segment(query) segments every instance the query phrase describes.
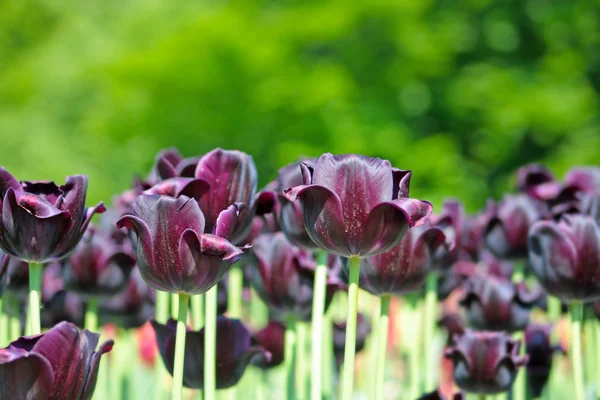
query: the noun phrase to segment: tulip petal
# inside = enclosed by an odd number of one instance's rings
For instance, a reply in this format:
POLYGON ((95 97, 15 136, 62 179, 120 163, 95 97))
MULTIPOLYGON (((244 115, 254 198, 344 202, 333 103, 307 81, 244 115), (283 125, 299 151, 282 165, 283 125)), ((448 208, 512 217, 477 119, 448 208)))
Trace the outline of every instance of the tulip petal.
POLYGON ((3 199, 5 195, 9 188, 11 188, 16 191, 22 190, 21 185, 18 180, 3 167, 0 167, 0 199, 3 199))
POLYGON ((172 197, 178 197, 182 195, 198 200, 210 190, 210 185, 203 180, 191 178, 177 178, 177 177, 161 181, 143 192, 147 194, 164 195, 172 197))
POLYGON ((412 174, 412 170, 403 170, 396 168, 392 168, 393 180, 393 192, 392 199, 396 199, 400 198, 409 197, 410 182, 412 174))
POLYGON ((37 354, 29 354, 8 349, 0 349, 0 398, 4 399, 43 400, 50 399, 49 395, 52 389, 54 381, 54 376, 51 365, 44 357, 37 354))
POLYGON ((362 257, 368 257, 380 254, 391 249, 398 244, 408 229, 422 225, 433 209, 430 202, 407 198, 403 198, 377 205, 369 214, 365 226, 359 254, 362 257))
MULTIPOLYGON (((85 385, 80 400, 91 400, 96 386, 99 368, 100 363, 102 355, 107 353, 111 351, 114 344, 114 340, 107 340, 99 346, 98 350, 93 353, 91 359, 88 363, 88 367, 87 374, 85 380, 85 385)), ((83 334, 92 335, 88 331, 84 331, 83 334)), ((98 339, 96 337, 96 344, 98 339)))
POLYGON ((241 203, 234 203, 220 213, 218 217, 215 225, 213 229, 213 234, 228 240, 230 240, 233 231, 236 225, 240 212, 245 206, 241 203))

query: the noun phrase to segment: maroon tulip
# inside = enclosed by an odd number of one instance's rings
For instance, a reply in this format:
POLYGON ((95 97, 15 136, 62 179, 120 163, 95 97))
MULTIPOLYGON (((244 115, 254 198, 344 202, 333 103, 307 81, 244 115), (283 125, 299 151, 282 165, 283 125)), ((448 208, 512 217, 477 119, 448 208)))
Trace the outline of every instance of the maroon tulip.
POLYGON ((113 345, 113 340, 105 341, 96 352, 99 335, 85 330, 81 333, 73 324, 62 322, 44 334, 20 338, 12 343, 5 349, 0 349, 0 398, 5 399, 68 400, 86 400, 92 398, 96 383, 101 356, 111 350, 113 345))
POLYGON ((535 199, 545 201, 555 199, 563 188, 561 183, 557 181, 551 171, 545 166, 538 164, 529 164, 519 169, 517 173, 517 190, 530 196, 535 199))
POLYGON ((448 334, 447 345, 453 345, 453 338, 464 334, 466 325, 465 321, 463 317, 460 313, 444 313, 441 318, 438 322, 438 325, 444 328, 448 334))
POLYGON ((460 303, 465 309, 469 325, 474 328, 480 330, 514 332, 524 330, 529 322, 531 311, 542 295, 542 290, 538 287, 534 290, 529 290, 525 282, 516 284, 507 279, 490 276, 473 276, 467 281, 466 292, 460 303))
MULTIPOLYGON (((438 390, 435 391, 430 393, 428 393, 424 394, 416 400, 446 400, 447 398, 438 390)), ((452 398, 452 400, 464 400, 465 396, 461 393, 455 393, 452 398)))
POLYGON ((238 260, 243 251, 226 240, 230 237, 232 228, 238 216, 237 208, 234 204, 219 214, 212 234, 204 234, 205 220, 197 202, 185 196, 173 197, 145 194, 138 197, 133 204, 133 214, 124 216, 117 222, 117 226, 132 228, 137 234, 137 251, 138 267, 143 278, 153 288, 173 293, 200 294, 206 292, 220 280, 234 262, 238 260))
POLYGON ((453 362, 454 370, 454 379, 458 387, 468 392, 483 394, 495 394, 507 391, 515 380, 518 368, 526 364, 528 356, 518 356, 521 342, 513 340, 508 334, 500 332, 475 332, 468 329, 464 335, 454 338, 455 344, 447 349, 444 354, 453 362))
POLYGON ((283 363, 285 350, 285 326, 279 322, 272 320, 261 330, 254 335, 254 341, 260 346, 266 349, 272 356, 270 360, 264 358, 263 362, 256 364, 262 368, 272 368, 278 366, 283 363))
POLYGON ((53 182, 48 181, 28 182, 20 182, 4 169, 0 167, 0 210, 3 217, 0 226, 0 247, 7 253, 28 262, 46 263, 64 258, 72 252, 84 233, 94 213, 100 213, 105 210, 102 202, 90 209, 84 208, 87 188, 87 177, 83 175, 70 176, 64 185, 59 187, 53 182))
POLYGON ((62 290, 54 294, 48 301, 44 301, 41 313, 41 327, 49 329, 59 323, 66 321, 75 324, 76 326, 83 327, 84 323, 85 304, 82 298, 73 293, 62 290))
MULTIPOLYGON (((247 366, 253 362, 260 363, 269 362, 271 354, 262 347, 252 346, 250 333, 239 320, 229 319, 220 315, 217 320, 216 363, 216 389, 224 389, 236 385, 241 378, 247 366)), ((184 368, 183 375, 183 385, 189 388, 204 389, 204 328, 198 332, 188 330, 186 335, 184 368)), ((159 350, 164 363, 169 372, 173 375, 173 366, 175 353, 176 321, 170 319, 166 325, 161 325, 152 318, 151 323, 155 331, 159 350)))
POLYGON ((526 353, 529 357, 527 365, 527 378, 530 389, 534 398, 540 397, 549 378, 552 366, 553 354, 557 351, 564 351, 558 346, 552 346, 550 340, 550 334, 552 329, 552 325, 532 325, 528 327, 525 333, 526 349, 526 353))
MULTIPOLYGON (((346 321, 333 322, 333 349, 337 367, 340 367, 343 361, 344 357, 346 337, 346 321)), ((362 351, 365 347, 367 338, 371 331, 371 326, 368 320, 362 313, 357 313, 357 325, 356 340, 355 353, 362 351)))
POLYGON ((435 269, 433 257, 440 249, 449 247, 444 232, 438 227, 423 226, 408 231, 399 244, 387 252, 361 260, 359 286, 370 293, 377 296, 389 295, 400 296, 420 289, 423 285, 428 274, 435 269))
POLYGON ((591 192, 600 190, 600 167, 594 166, 586 166, 584 167, 576 167, 569 170, 565 176, 564 180, 567 187, 573 187, 580 191, 587 192, 591 192))
POLYGON ((533 199, 525 195, 505 195, 501 202, 497 205, 494 216, 487 226, 485 233, 485 242, 488 248, 496 256, 503 259, 516 259, 520 260, 527 257, 528 232, 530 228, 534 223, 547 216, 544 204, 533 199))
POLYGON ((109 297, 121 291, 126 285, 132 269, 136 264, 136 259, 130 245, 121 246, 91 225, 75 250, 67 259, 63 260, 63 277, 66 290, 76 293, 85 298, 109 297))
POLYGON ((576 300, 590 302, 600 299, 600 228, 597 223, 592 217, 581 215, 564 215, 559 222, 549 221, 542 221, 535 224, 532 228, 529 236, 530 262, 533 272, 547 292, 567 302, 576 300))
POLYGON ((302 205, 305 227, 310 237, 318 247, 338 256, 363 258, 378 255, 391 249, 398 244, 408 229, 420 226, 431 213, 432 207, 429 202, 408 198, 411 172, 392 168, 388 161, 353 154, 334 156, 328 153, 323 155, 315 162, 306 161, 301 163, 304 185, 285 191, 291 201, 298 199, 302 205))
POLYGON ((142 183, 148 187, 154 186, 154 185, 163 180, 178 177, 185 177, 189 178, 193 177, 199 158, 184 158, 176 148, 169 148, 159 152, 156 157, 155 163, 147 179, 142 183))
POLYGON ((438 247, 434 253, 432 259, 432 263, 437 270, 446 270, 449 268, 463 256, 462 243, 464 239, 463 229, 466 221, 464 206, 458 201, 449 199, 444 201, 442 212, 438 215, 432 215, 428 220, 429 224, 438 228, 443 232, 447 245, 438 247))
MULTIPOLYGON (((249 261, 252 272, 250 279, 251 284, 269 308, 274 318, 284 323, 289 315, 307 322, 311 320, 312 312, 314 276, 316 263, 311 253, 300 249, 292 245, 281 231, 273 234, 265 234, 258 237, 253 244, 253 251, 254 257, 249 257, 249 261)), ((327 282, 326 309, 332 301, 334 292, 342 287, 341 281, 330 275, 327 282)))

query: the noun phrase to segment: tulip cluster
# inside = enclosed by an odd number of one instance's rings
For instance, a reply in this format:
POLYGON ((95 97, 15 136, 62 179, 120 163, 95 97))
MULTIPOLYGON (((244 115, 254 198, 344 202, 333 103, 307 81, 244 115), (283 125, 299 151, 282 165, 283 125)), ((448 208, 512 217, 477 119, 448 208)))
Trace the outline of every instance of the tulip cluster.
POLYGON ((0 176, 0 399, 127 399, 134 368, 150 375, 156 399, 182 400, 198 390, 205 400, 215 400, 219 391, 230 400, 280 398, 304 400, 353 399, 358 392, 370 399, 422 399, 507 398, 522 400, 539 397, 556 385, 557 374, 569 374, 575 400, 584 400, 586 391, 600 392, 600 357, 582 359, 582 352, 600 353, 600 167, 572 168, 560 182, 544 165, 527 165, 516 172, 516 191, 489 201, 482 210, 469 215, 459 200, 447 199, 435 213, 431 203, 409 197, 413 172, 393 167, 389 161, 356 154, 331 155, 302 159, 280 169, 274 180, 259 191, 257 169, 251 156, 239 151, 218 149, 186 159, 176 148, 159 151, 150 172, 112 200, 112 206, 85 207, 87 177, 69 176, 62 187, 48 181, 19 181, 2 168, 0 176), (564 307, 571 315, 570 335, 565 335, 564 307), (571 369, 561 371, 561 357, 569 357, 571 369), (104 214, 91 225, 93 214, 104 214))

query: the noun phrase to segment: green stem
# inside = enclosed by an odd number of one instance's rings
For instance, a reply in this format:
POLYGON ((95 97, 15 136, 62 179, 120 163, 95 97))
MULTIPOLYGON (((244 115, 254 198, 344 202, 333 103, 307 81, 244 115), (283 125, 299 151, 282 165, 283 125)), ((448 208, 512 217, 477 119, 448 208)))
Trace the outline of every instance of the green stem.
POLYGON ((554 323, 555 322, 556 322, 560 319, 561 315, 561 308, 562 306, 561 301, 559 298, 552 296, 548 296, 547 300, 548 316, 549 320, 554 323))
MULTIPOLYGON (((321 377, 323 364, 323 340, 322 342, 326 292, 327 272, 327 252, 321 251, 318 256, 318 261, 314 278, 314 294, 312 308, 312 325, 311 338, 312 354, 311 375, 317 377, 321 377)), ((311 390, 311 400, 322 400, 322 379, 312 379, 311 390)))
MULTIPOLYGON (((517 375, 514 383, 512 389, 513 396, 513 400, 525 400, 527 396, 527 391, 526 368, 519 368, 517 371, 517 375)), ((525 355, 525 339, 524 332, 520 331, 513 334, 513 339, 521 341, 520 351, 520 355, 525 355)))
POLYGON ((410 387, 410 399, 416 398, 421 394, 421 372, 419 363, 421 359, 421 350, 422 348, 420 339, 422 326, 420 315, 421 317, 421 309, 422 305, 420 302, 416 302, 411 305, 408 305, 410 318, 409 317, 410 323, 408 326, 414 326, 416 331, 415 335, 413 338, 415 342, 408 345, 408 354, 410 387))
MULTIPOLYGON (((165 325, 170 317, 170 293, 158 290, 156 291, 156 297, 155 320, 159 323, 165 325)), ((166 390, 168 378, 168 373, 163 364, 160 360, 157 360, 154 367, 155 371, 155 385, 154 394, 155 400, 164 400, 167 395, 166 390)))
POLYGON ((256 400, 267 400, 268 398, 267 394, 268 390, 267 375, 265 371, 257 369, 256 372, 258 380, 256 387, 256 400))
POLYGON ((0 298, 0 348, 4 347, 9 344, 9 321, 8 316, 6 310, 6 306, 2 298, 0 298))
POLYGON ((524 279, 524 267, 523 263, 519 262, 516 262, 513 267, 513 271, 512 280, 515 283, 519 283, 523 281, 524 279))
POLYGON ((375 399, 384 399, 385 362, 388 338, 389 318, 389 311, 391 296, 382 296, 380 299, 380 309, 378 325, 377 344, 377 355, 375 369, 375 388, 376 392, 375 399))
POLYGON ((329 311, 324 317, 323 323, 322 340, 323 342, 322 347, 324 350, 322 360, 322 388, 323 398, 327 400, 331 398, 333 392, 332 383, 334 366, 333 355, 333 327, 331 319, 331 314, 329 311))
POLYGON ((200 331, 204 325, 204 294, 197 295, 191 296, 191 307, 192 315, 193 331, 200 331))
MULTIPOLYGON (((596 322, 596 318, 591 307, 584 307, 583 337, 584 342, 583 345, 585 354, 595 354, 595 334, 594 334, 596 322)), ((592 382, 596 375, 596 368, 595 364, 596 358, 588 356, 589 357, 584 357, 584 363, 585 367, 584 372, 584 382, 592 382)))
POLYGON ((571 354, 574 388, 575 386, 574 400, 584 400, 584 386, 582 364, 581 332, 581 327, 583 316, 583 304, 578 302, 574 302, 569 305, 571 320, 572 343, 571 350, 571 354))
POLYGON ((239 262, 230 268, 228 275, 228 305, 227 305, 230 318, 235 319, 241 319, 242 313, 242 302, 243 280, 243 271, 239 262))
POLYGON ((424 391, 429 392, 435 390, 436 385, 435 381, 437 373, 438 364, 436 362, 436 358, 432 351, 435 349, 433 342, 436 325, 437 290, 438 278, 436 273, 430 273, 426 280, 426 291, 424 317, 424 333, 423 337, 424 351, 423 355, 425 363, 424 371, 426 372, 425 379, 425 386, 424 391))
POLYGON ((86 304, 86 308, 84 320, 84 326, 88 331, 93 332, 98 332, 98 301, 94 298, 90 298, 86 304))
POLYGON ((218 285, 215 285, 205 293, 205 325, 204 329, 205 335, 204 350, 205 354, 204 363, 204 400, 216 400, 216 361, 217 321, 218 293, 218 285))
POLYGON ((348 296, 348 306, 346 328, 345 344, 344 363, 342 381, 342 400, 351 400, 353 395, 354 365, 355 359, 357 314, 358 300, 358 286, 360 271, 360 259, 355 257, 349 259, 350 268, 348 296))
POLYGON ((257 329, 262 327, 268 324, 268 319, 269 319, 267 306, 265 304, 255 290, 251 290, 251 319, 253 324, 257 329))
POLYGON ((174 293, 170 295, 171 301, 171 318, 176 319, 174 320, 178 319, 179 305, 179 295, 174 293))
POLYGON ((38 263, 29 263, 29 305, 30 327, 30 334, 37 334, 41 333, 40 310, 40 298, 41 286, 43 271, 43 265, 38 263))
POLYGON ((186 327, 189 298, 190 296, 184 293, 177 294, 178 300, 178 309, 176 333, 176 337, 174 361, 173 374, 172 393, 171 400, 182 400, 183 373, 184 369, 185 344, 186 338, 186 327))
POLYGON ((293 400, 295 397, 295 390, 294 379, 295 375, 294 371, 296 362, 295 360, 296 356, 296 321, 292 316, 287 320, 285 334, 284 364, 286 376, 286 392, 287 400, 293 400))
POLYGON ((156 296, 156 301, 155 318, 158 323, 162 324, 166 324, 170 316, 170 293, 158 290, 157 289, 156 296))
POLYGON ((306 366, 305 361, 308 355, 306 354, 307 336, 307 327, 304 322, 298 321, 296 324, 296 333, 297 337, 296 344, 296 356, 295 379, 296 392, 298 400, 306 400, 306 366))

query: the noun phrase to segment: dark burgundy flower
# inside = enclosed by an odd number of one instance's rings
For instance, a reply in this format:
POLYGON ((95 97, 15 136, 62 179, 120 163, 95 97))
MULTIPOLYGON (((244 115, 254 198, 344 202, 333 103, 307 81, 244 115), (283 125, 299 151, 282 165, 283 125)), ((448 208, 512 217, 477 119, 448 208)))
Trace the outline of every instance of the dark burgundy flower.
POLYGON ((447 345, 452 345, 454 337, 462 335, 465 331, 466 323, 463 317, 460 313, 443 313, 442 318, 438 321, 438 325, 442 327, 447 331, 448 335, 447 341, 447 345))
POLYGON ((551 171, 546 167, 540 164, 530 164, 520 168, 517 173, 517 190, 522 193, 524 193, 538 200, 548 201, 556 198, 563 188, 562 184, 556 180, 551 171))
POLYGON ((205 234, 205 218, 196 201, 185 196, 177 198, 165 196, 144 194, 138 197, 133 204, 133 214, 124 216, 117 222, 117 226, 132 228, 137 233, 137 257, 139 270, 145 281, 154 289, 175 293, 200 294, 206 292, 220 280, 231 265, 239 259, 242 251, 227 240, 237 217, 237 208, 234 204, 220 213, 213 230, 213 234, 205 234))
POLYGON ((562 351, 561 347, 551 345, 550 336, 552 326, 547 324, 543 325, 536 324, 528 327, 525 333, 526 349, 526 353, 529 357, 527 365, 527 379, 534 398, 540 397, 545 386, 549 378, 552 366, 553 354, 557 351, 562 351))
POLYGON ((239 217, 233 223, 230 236, 231 243, 243 244, 250 231, 254 216, 270 212, 275 202, 275 195, 269 191, 257 193, 257 173, 253 158, 244 152, 216 149, 204 155, 198 162, 195 172, 195 178, 206 182, 211 189, 197 200, 205 216, 207 233, 214 230, 221 212, 235 203, 242 203, 239 217))
POLYGON ((159 152, 156 157, 155 162, 147 179, 141 183, 147 187, 155 186, 154 185, 163 180, 178 177, 185 177, 190 178, 194 176, 195 169, 198 162, 199 158, 195 157, 189 158, 184 158, 176 148, 168 148, 159 152))
POLYGON ((261 330, 254 335, 254 341, 260 346, 266 349, 272 356, 270 360, 266 359, 262 360, 263 362, 256 364, 262 368, 270 368, 275 367, 283 363, 285 346, 285 326, 279 322, 272 320, 261 330))
POLYGON ((525 281, 517 284, 508 279, 491 276, 480 276, 472 276, 467 282, 465 295, 459 304, 465 308, 468 321, 470 326, 479 330, 516 332, 525 329, 529 322, 531 311, 543 293, 539 287, 534 290, 529 290, 525 281))
POLYGON ((113 340, 105 341, 96 352, 99 335, 85 330, 81 332, 72 324, 64 322, 57 325, 49 331, 41 335, 22 337, 12 343, 5 349, 0 349, 0 398, 12 399, 86 400, 92 398, 96 383, 101 356, 112 349, 113 340))
POLYGON ((528 356, 518 356, 521 342, 513 340, 507 333, 497 332, 478 332, 466 330, 465 334, 454 338, 455 344, 447 349, 444 354, 453 362, 454 370, 454 379, 458 387, 468 392, 482 394, 495 394, 507 391, 515 380, 518 368, 526 364, 528 356))
MULTIPOLYGON (((239 320, 229 319, 220 315, 217 320, 216 366, 216 389, 224 389, 234 386, 241 378, 247 366, 253 362, 261 363, 269 360, 272 355, 262 347, 252 346, 250 333, 239 320)), ((183 383, 185 387, 200 389, 204 388, 204 328, 198 332, 188 330, 186 335, 183 383)), ((161 325, 152 318, 151 322, 155 331, 160 354, 167 369, 172 375, 175 350, 176 328, 176 321, 170 319, 166 325, 161 325)))
MULTIPOLYGON (((333 349, 337 367, 340 367, 344 358, 346 334, 346 321, 333 322, 333 349)), ((357 313, 357 322, 356 343, 355 352, 357 353, 363 350, 365 346, 367 337, 371 332, 371 325, 367 319, 362 313, 357 313)))
POLYGON ((359 287, 376 296, 389 295, 400 296, 420 289, 423 285, 428 274, 435 269, 433 257, 440 249, 449 247, 444 233, 439 227, 422 226, 407 232, 399 244, 387 252, 361 260, 359 287))
MULTIPOLYGON (((274 318, 282 322, 286 321, 288 315, 307 322, 311 320, 312 312, 314 277, 316 263, 311 253, 293 246, 281 231, 273 234, 264 234, 255 239, 253 245, 253 251, 254 257, 249 257, 248 261, 252 272, 250 279, 251 284, 269 308, 274 318)), ((327 282, 326 309, 331 302, 334 292, 342 287, 342 283, 336 278, 330 275, 327 282)))
POLYGON ((462 236, 460 243, 460 248, 462 251, 462 259, 474 261, 479 261, 481 251, 487 251, 484 240, 486 229, 490 221, 495 216, 495 208, 496 206, 493 200, 488 200, 485 208, 476 214, 468 216, 465 219, 462 236))
POLYGON ((0 209, 3 217, 0 226, 0 247, 8 254, 29 262, 46 263, 64 258, 72 252, 84 233, 94 213, 105 211, 102 202, 90 209, 84 208, 87 188, 87 176, 79 175, 67 177, 66 183, 60 187, 51 181, 20 182, 4 169, 0 167, 0 209))
POLYGON ((564 215, 559 222, 549 221, 542 221, 537 223, 532 227, 529 237, 529 252, 531 268, 541 284, 547 292, 567 302, 576 300, 590 302, 600 299, 600 228, 595 220, 591 216, 577 215, 564 215))
POLYGON ((585 166, 581 167, 575 167, 570 169, 565 176, 564 181, 566 187, 575 187, 578 191, 589 192, 600 190, 600 167, 594 166, 585 166))
MULTIPOLYGON (((428 393, 424 394, 416 400, 446 400, 447 398, 438 390, 435 391, 430 393, 428 393)), ((464 400, 465 396, 461 393, 455 393, 452 398, 452 400, 464 400)))
POLYGON ((488 249, 498 257, 504 259, 525 259, 527 256, 528 233, 530 228, 534 223, 547 216, 544 204, 533 199, 525 195, 505 195, 503 199, 497 205, 494 216, 490 221, 485 232, 485 242, 488 249))
POLYGON ((371 257, 389 250, 398 244, 408 229, 422 225, 431 212, 433 206, 428 202, 408 198, 411 172, 392 168, 388 161, 353 154, 334 156, 328 153, 323 155, 315 162, 304 161, 301 165, 304 185, 285 191, 291 201, 298 199, 302 207, 305 226, 309 236, 318 247, 334 254, 346 257, 371 257))
MULTIPOLYGON (((27 262, 22 261, 17 258, 6 255, 6 271, 5 275, 7 280, 7 296, 22 301, 26 301, 29 291, 29 274, 27 262)), ((57 292, 64 289, 61 273, 61 268, 59 262, 54 262, 47 265, 44 269, 42 279, 42 301, 47 301, 57 292)))
POLYGON ((132 269, 136 264, 136 258, 130 245, 118 245, 114 240, 90 225, 80 243, 69 257, 63 260, 63 277, 66 290, 76 293, 85 298, 92 297, 109 297, 121 291, 126 285, 132 269))
POLYGON ((464 237, 463 231, 466 220, 463 204, 456 200, 449 199, 444 201, 441 213, 438 215, 432 215, 427 221, 429 225, 437 227, 443 232, 447 245, 438 247, 432 256, 432 262, 434 267, 438 270, 446 270, 461 258, 463 252, 462 245, 464 237))
POLYGON ((41 327, 50 329, 57 324, 64 321, 70 322, 80 327, 83 327, 84 323, 85 304, 82 298, 75 294, 62 290, 57 292, 50 298, 46 301, 43 302, 43 306, 41 310, 41 327))

